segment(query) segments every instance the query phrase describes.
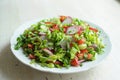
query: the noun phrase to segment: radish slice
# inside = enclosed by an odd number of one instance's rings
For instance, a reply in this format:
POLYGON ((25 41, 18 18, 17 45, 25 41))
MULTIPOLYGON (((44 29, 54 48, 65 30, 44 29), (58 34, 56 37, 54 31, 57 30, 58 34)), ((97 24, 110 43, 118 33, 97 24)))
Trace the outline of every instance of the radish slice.
POLYGON ((46 38, 46 36, 40 36, 42 40, 45 40, 46 38))
POLYGON ((82 30, 84 29, 80 26, 71 26, 70 28, 69 26, 66 32, 66 34, 74 34, 81 30, 82 30))
POLYGON ((68 45, 69 42, 67 41, 70 40, 72 41, 73 37, 72 39, 72 36, 68 36, 67 38, 69 40, 63 39, 60 43, 61 47, 61 48, 66 50, 66 48, 69 48, 69 43, 68 45))
POLYGON ((45 36, 47 34, 43 32, 39 32, 40 37, 41 36, 45 36))
POLYGON ((77 62, 81 63, 85 61, 84 59, 80 60, 77 62))
POLYGON ((62 49, 66 50, 67 46, 67 41, 62 41, 60 45, 62 49))
POLYGON ((53 54, 49 49, 45 48, 42 50, 50 55, 54 55, 53 54))
POLYGON ((93 44, 89 47, 93 47, 95 49, 98 47, 97 44, 93 44))
POLYGON ((72 18, 68 16, 62 23, 63 25, 66 24, 71 24, 72 22, 72 18))
POLYGON ((45 40, 46 36, 46 33, 42 32, 39 32, 39 34, 42 40, 45 40))

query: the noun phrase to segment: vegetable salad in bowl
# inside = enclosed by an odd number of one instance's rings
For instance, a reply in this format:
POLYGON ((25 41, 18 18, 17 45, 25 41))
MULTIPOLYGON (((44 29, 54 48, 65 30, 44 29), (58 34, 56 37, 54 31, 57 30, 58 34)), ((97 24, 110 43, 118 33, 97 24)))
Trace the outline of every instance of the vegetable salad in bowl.
POLYGON ((71 66, 76 66, 74 67, 82 66, 82 63, 88 62, 96 60, 96 55, 102 53, 104 50, 104 45, 101 37, 100 36, 101 32, 96 28, 92 26, 91 26, 86 22, 77 18, 75 18, 68 16, 59 16, 61 17, 57 17, 46 19, 44 19, 32 25, 28 28, 24 30, 24 31, 17 39, 17 43, 16 43, 14 48, 15 50, 19 50, 21 47, 25 56, 26 55, 31 61, 31 63, 35 63, 39 64, 44 67, 55 68, 60 68, 64 67, 68 68, 71 66))

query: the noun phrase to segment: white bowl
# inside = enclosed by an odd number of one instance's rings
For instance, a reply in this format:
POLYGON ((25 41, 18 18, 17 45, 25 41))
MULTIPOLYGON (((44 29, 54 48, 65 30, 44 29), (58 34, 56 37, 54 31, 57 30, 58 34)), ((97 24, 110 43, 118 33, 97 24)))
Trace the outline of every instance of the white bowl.
POLYGON ((111 44, 110 40, 108 36, 99 26, 87 21, 85 21, 91 25, 91 26, 96 27, 101 31, 101 35, 99 35, 103 37, 103 43, 105 44, 105 48, 103 54, 99 55, 96 56, 96 60, 90 62, 86 62, 82 64, 84 65, 81 67, 71 67, 67 69, 68 68, 53 68, 43 67, 36 63, 34 64, 30 64, 31 60, 23 54, 23 53, 22 49, 16 50, 15 51, 14 47, 17 41, 16 40, 17 37, 24 32, 24 30, 30 27, 31 25, 36 23, 40 21, 42 19, 38 19, 36 20, 30 21, 20 26, 14 33, 12 37, 10 42, 11 44, 11 49, 13 53, 19 61, 20 61, 26 65, 31 67, 40 71, 55 73, 72 73, 84 71, 94 67, 100 63, 104 58, 105 60, 105 56, 106 58, 110 52, 112 44, 111 46, 111 44))

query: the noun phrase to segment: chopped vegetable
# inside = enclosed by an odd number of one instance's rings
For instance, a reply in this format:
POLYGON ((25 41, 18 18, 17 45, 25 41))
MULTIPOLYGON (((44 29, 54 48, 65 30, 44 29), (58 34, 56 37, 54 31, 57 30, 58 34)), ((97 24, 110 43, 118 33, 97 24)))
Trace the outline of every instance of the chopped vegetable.
POLYGON ((62 25, 68 24, 72 24, 72 18, 68 16, 62 21, 62 25))
POLYGON ((85 43, 85 39, 81 39, 79 40, 78 41, 79 46, 80 45, 84 43, 85 43))
POLYGON ((29 54, 29 58, 31 59, 35 59, 35 56, 33 54, 29 54))
POLYGON ((93 55, 89 53, 87 59, 90 60, 92 59, 93 55))
POLYGON ((83 59, 84 58, 84 54, 82 53, 78 53, 75 55, 79 58, 77 59, 83 59))
POLYGON ((32 44, 28 44, 28 48, 31 48, 32 50, 33 46, 32 44))
POLYGON ((46 48, 45 48, 42 50, 50 55, 53 55, 53 53, 49 50, 46 48))
POLYGON ((88 53, 88 50, 87 49, 83 49, 82 51, 81 49, 81 53, 84 53, 82 54, 87 53, 88 53))
POLYGON ((89 29, 95 32, 99 32, 98 31, 96 28, 91 27, 89 27, 89 29))
POLYGON ((65 20, 67 16, 60 16, 60 21, 63 22, 65 20))
POLYGON ((79 66, 78 58, 76 56, 75 58, 71 60, 71 65, 74 66, 79 66))

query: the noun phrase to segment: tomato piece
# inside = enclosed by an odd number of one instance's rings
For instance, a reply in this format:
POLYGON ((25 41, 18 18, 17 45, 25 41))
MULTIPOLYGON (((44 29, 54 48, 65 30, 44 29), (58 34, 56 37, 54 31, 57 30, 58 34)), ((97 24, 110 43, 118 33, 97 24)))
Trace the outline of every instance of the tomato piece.
POLYGON ((33 46, 32 44, 28 44, 28 46, 27 44, 28 48, 31 48, 32 50, 33 46))
POLYGON ((79 59, 83 59, 84 55, 83 53, 77 53, 76 55, 79 59))
POLYGON ((57 24, 55 24, 50 28, 49 28, 52 33, 54 30, 59 30, 59 28, 57 24))
POLYGON ((93 55, 89 53, 87 56, 87 59, 90 60, 92 59, 93 55))
POLYGON ((79 64, 78 58, 76 56, 75 58, 70 61, 72 62, 70 62, 72 66, 78 66, 79 64))
POLYGON ((45 22, 45 24, 53 24, 50 22, 45 22))
POLYGON ((52 28, 55 30, 59 30, 59 28, 57 24, 54 24, 52 28))
POLYGON ((96 28, 91 27, 89 27, 89 29, 95 32, 99 32, 98 31, 96 28))
POLYGON ((80 35, 83 31, 80 27, 77 33, 80 35))
POLYGON ((63 26, 64 32, 65 34, 67 32, 68 26, 63 26))
POLYGON ((70 43, 70 47, 73 47, 73 43, 70 43))
POLYGON ((60 16, 60 21, 63 22, 66 18, 66 16, 60 16))
POLYGON ((88 50, 87 49, 83 49, 82 51, 81 49, 81 53, 84 53, 82 54, 87 53, 88 53, 88 50))
POLYGON ((85 39, 81 39, 77 41, 79 45, 85 43, 85 39))
POLYGON ((29 58, 31 59, 35 59, 36 58, 33 54, 29 54, 29 58))
POLYGON ((54 64, 62 65, 62 62, 59 61, 55 61, 54 64))
POLYGON ((83 31, 84 30, 82 26, 80 26, 79 25, 77 34, 79 34, 80 35, 83 31))
POLYGON ((81 34, 83 32, 80 30, 76 33, 81 34))

